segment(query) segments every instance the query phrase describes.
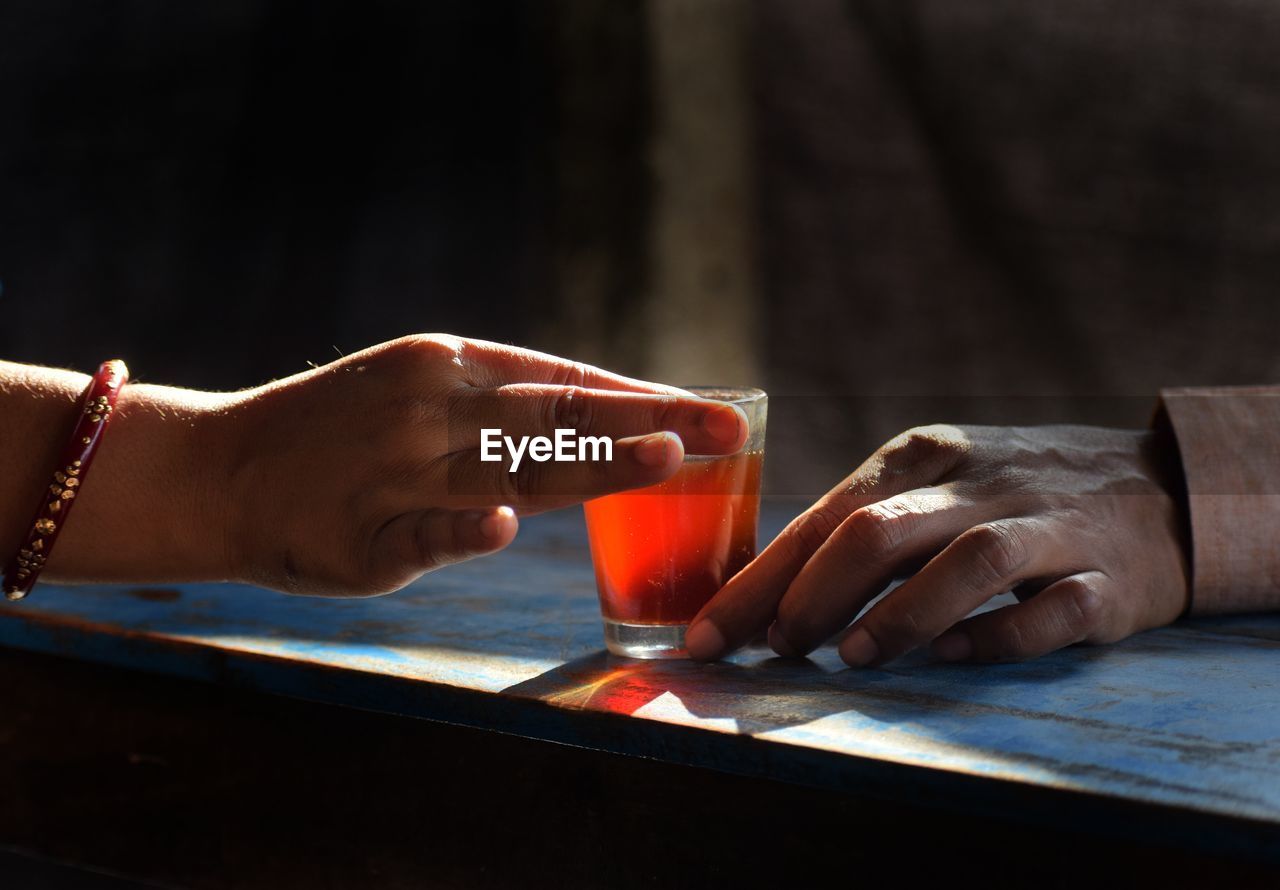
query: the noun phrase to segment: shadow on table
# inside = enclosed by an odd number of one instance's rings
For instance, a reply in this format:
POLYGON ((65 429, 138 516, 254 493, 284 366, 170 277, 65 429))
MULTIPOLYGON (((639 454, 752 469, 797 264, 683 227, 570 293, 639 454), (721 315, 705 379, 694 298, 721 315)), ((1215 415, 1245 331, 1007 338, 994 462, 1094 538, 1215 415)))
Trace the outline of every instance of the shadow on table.
POLYGON ((765 650, 749 649, 733 661, 705 664, 682 660, 644 661, 617 657, 601 651, 575 660, 502 690, 506 694, 532 698, 560 707, 654 717, 672 722, 722 721, 712 727, 744 734, 758 734, 807 724, 839 714, 853 714, 886 725, 913 723, 941 711, 953 711, 975 688, 997 689, 1003 684, 1025 686, 1070 679, 1080 664, 1069 656, 1036 665, 958 666, 934 663, 921 653, 898 661, 890 670, 846 670, 829 647, 818 650, 812 659, 761 658, 765 650))
POLYGON ((601 651, 575 660, 503 690, 504 694, 533 698, 561 707, 631 715, 646 708, 659 707, 667 716, 679 716, 681 709, 696 718, 733 721, 733 732, 757 733, 806 723, 851 708, 848 694, 826 682, 833 674, 814 662, 769 658, 749 664, 724 663, 702 664, 684 660, 644 661, 617 657, 601 651))

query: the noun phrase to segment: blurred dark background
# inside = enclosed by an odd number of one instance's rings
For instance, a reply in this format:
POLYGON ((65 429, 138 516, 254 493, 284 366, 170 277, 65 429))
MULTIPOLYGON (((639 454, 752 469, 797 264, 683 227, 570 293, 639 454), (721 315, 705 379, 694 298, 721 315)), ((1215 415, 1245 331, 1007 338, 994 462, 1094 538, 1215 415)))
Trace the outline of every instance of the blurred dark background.
POLYGON ((86 370, 112 354, 126 358, 140 380, 210 388, 246 387, 408 332, 440 331, 520 343, 665 381, 761 384, 771 392, 769 480, 774 489, 816 494, 900 428, 935 421, 1146 423, 1159 386, 1280 380, 1280 8, 1262 0, 974 0, 702 0, 495 2, 46 0, 0 6, 0 357, 86 370))

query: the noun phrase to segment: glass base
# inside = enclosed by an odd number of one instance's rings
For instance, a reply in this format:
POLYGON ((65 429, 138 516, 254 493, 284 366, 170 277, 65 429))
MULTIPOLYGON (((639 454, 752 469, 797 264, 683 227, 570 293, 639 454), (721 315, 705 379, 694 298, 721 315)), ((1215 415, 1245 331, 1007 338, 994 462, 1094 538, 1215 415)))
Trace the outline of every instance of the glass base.
POLYGON ((679 659, 688 657, 685 647, 685 635, 688 625, 641 625, 618 622, 604 619, 604 636, 608 651, 616 655, 642 659, 679 659))

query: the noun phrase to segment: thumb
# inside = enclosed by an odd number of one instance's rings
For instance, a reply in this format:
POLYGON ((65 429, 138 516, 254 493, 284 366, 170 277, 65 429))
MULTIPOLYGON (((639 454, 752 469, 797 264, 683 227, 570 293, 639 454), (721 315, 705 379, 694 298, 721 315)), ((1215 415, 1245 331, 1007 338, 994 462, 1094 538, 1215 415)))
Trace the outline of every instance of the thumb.
POLYGON ((377 574, 396 583, 397 587, 404 586, 424 573, 438 568, 502 550, 513 540, 518 529, 518 520, 514 509, 505 506, 469 510, 428 509, 401 514, 381 529, 374 543, 373 561, 377 574))

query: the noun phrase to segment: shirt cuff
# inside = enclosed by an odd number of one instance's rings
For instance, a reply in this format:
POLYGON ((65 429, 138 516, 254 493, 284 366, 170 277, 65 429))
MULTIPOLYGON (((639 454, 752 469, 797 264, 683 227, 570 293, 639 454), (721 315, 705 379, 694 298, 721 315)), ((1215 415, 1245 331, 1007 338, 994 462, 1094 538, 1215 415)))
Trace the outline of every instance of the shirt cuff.
POLYGON ((1176 437, 1185 476, 1191 530, 1192 584, 1192 614, 1207 614, 1280 609, 1280 386, 1170 388, 1161 391, 1161 406, 1176 437))

